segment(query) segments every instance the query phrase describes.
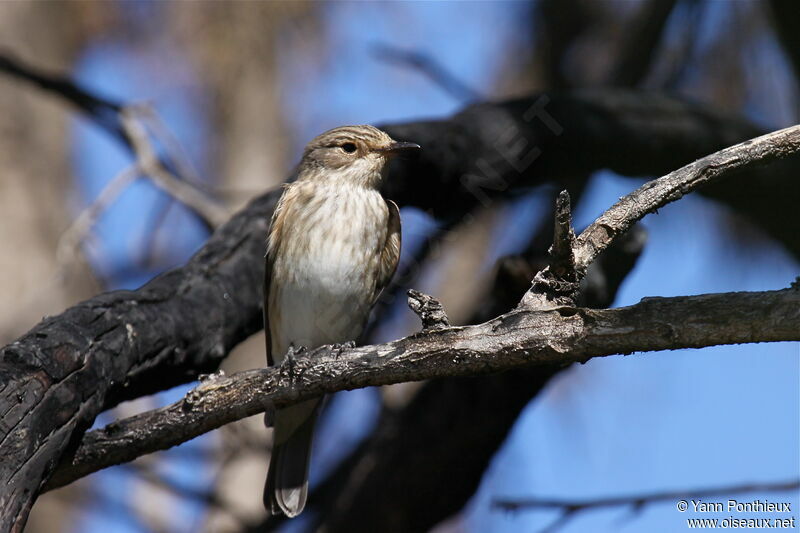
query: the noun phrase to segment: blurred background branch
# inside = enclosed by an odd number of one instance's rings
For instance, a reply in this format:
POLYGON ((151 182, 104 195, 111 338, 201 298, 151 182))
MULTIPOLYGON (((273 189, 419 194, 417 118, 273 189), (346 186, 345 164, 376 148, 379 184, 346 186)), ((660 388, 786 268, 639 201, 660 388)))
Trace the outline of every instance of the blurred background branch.
POLYGON ((630 507, 633 514, 637 514, 648 504, 663 502, 677 504, 683 500, 687 505, 684 512, 690 509, 686 500, 695 500, 700 501, 704 498, 707 502, 734 495, 753 493, 768 493, 797 491, 800 487, 800 480, 793 480, 770 483, 759 483, 703 489, 671 491, 647 494, 643 494, 582 501, 536 498, 530 498, 514 500, 505 500, 499 499, 494 502, 495 507, 508 511, 523 511, 527 509, 554 509, 559 510, 561 514, 559 518, 541 531, 553 532, 563 527, 578 513, 585 512, 605 507, 630 507))
MULTIPOLYGON (((307 139, 341 123, 376 123, 427 148, 419 167, 400 163, 386 184, 387 194, 403 203, 404 251, 394 289, 385 293, 364 342, 382 343, 419 329, 403 300, 409 286, 437 296, 454 324, 478 323, 513 308, 549 259, 555 193, 568 189, 577 230, 650 176, 664 174, 713 151, 798 121, 797 10, 785 1, 640 0, 631 2, 545 0, 507 3, 323 3, 277 2, 175 4, 130 2, 0 4, 0 213, 0 243, 6 252, 0 262, 0 338, 9 343, 46 315, 52 315, 104 289, 131 289, 186 261, 208 237, 209 225, 146 179, 106 185, 135 162, 116 112, 127 102, 151 101, 158 116, 138 115, 162 167, 233 213, 256 194, 282 183, 307 139), (68 227, 91 218, 92 228, 65 277, 56 250, 68 227), (81 112, 70 116, 65 101, 81 112)), ((553 521, 553 512, 500 513, 490 505, 499 493, 563 494, 575 499, 784 477, 799 470, 796 401, 800 369, 795 346, 771 344, 632 359, 613 358, 572 368, 523 370, 479 378, 444 379, 341 394, 330 403, 313 467, 316 505, 294 531, 335 523, 383 529, 386 516, 417 529, 472 531, 536 530, 553 521), (423 474, 431 491, 419 490, 423 474)), ((652 216, 600 256, 583 283, 581 306, 629 306, 644 296, 770 289, 786 286, 798 273, 797 160, 790 159, 765 171, 747 172, 652 216)), ((161 490, 134 469, 110 469, 42 497, 34 508, 27 530, 236 531, 264 528, 259 499, 269 446, 257 417, 147 458, 148 472, 185 491, 161 490), (207 505, 204 493, 224 506, 207 505)), ((213 316, 200 317, 209 342, 154 357, 171 365, 162 374, 143 368, 119 399, 163 389, 215 368, 233 345, 259 327, 248 275, 227 277, 241 266, 237 254, 195 274, 220 281, 210 294, 188 291, 194 309, 219 297, 213 316)), ((253 226, 240 222, 213 245, 259 256, 269 202, 252 205, 253 226)), ((94 422, 100 425, 179 400, 183 388, 120 404, 94 422)), ((221 362, 229 373, 264 365, 263 339, 254 334, 221 362)), ((675 510, 652 505, 632 526, 647 531, 675 530, 675 510)), ((614 516, 599 510, 589 524, 577 515, 563 531, 616 531, 614 516)), ((180 327, 194 320, 162 310, 141 319, 180 327)), ((95 310, 113 323, 114 305, 95 310)), ((38 394, 33 380, 22 405, 38 394)), ((179 282, 168 274, 161 288, 179 282)))

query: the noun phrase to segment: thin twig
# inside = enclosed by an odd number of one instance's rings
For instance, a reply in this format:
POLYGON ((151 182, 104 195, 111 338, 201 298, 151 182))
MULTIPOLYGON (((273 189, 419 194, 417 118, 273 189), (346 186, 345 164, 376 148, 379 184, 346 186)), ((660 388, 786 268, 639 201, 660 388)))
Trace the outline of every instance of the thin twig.
POLYGON ((669 491, 582 500, 550 499, 543 498, 497 499, 492 502, 493 507, 509 511, 539 509, 546 508, 550 509, 585 510, 607 507, 629 506, 640 507, 646 504, 667 501, 676 503, 683 499, 696 499, 723 495, 759 492, 782 492, 800 489, 800 479, 770 483, 753 483, 704 489, 669 491))
POLYGON ((572 224, 571 202, 569 192, 564 189, 558 196, 556 200, 554 234, 554 240, 550 250, 550 254, 552 258, 552 265, 556 275, 571 274, 574 270, 574 258, 573 249, 575 236, 572 224))
POLYGON ((138 110, 134 107, 126 107, 121 114, 123 125, 130 139, 140 167, 145 174, 152 180, 154 184, 197 213, 208 226, 213 229, 225 222, 229 217, 227 210, 186 181, 181 179, 166 169, 157 156, 154 147, 150 144, 146 130, 137 117, 138 110))
POLYGON ((170 155, 170 161, 174 163, 177 173, 181 179, 192 182, 193 185, 199 188, 205 185, 201 179, 185 148, 164 121, 158 112, 156 112, 152 105, 144 103, 136 105, 137 115, 153 133, 156 139, 162 143, 170 155))
POLYGON ((0 71, 33 84, 68 101, 85 113, 97 124, 134 152, 142 169, 157 186, 196 212, 210 229, 216 228, 229 217, 229 213, 195 186, 184 184, 182 179, 184 175, 195 183, 199 182, 190 164, 185 163, 182 150, 177 150, 172 160, 178 170, 177 175, 166 169, 171 168, 158 157, 149 140, 146 130, 139 122, 139 117, 144 117, 156 130, 166 145, 175 151, 177 143, 160 121, 153 109, 145 105, 127 106, 115 101, 92 94, 67 77, 44 72, 28 65, 8 54, 0 54, 0 71))
POLYGON ((124 190, 140 176, 141 171, 138 166, 134 165, 126 168, 109 181, 89 206, 83 210, 59 239, 56 252, 56 259, 60 272, 64 273, 66 269, 75 259, 80 247, 102 214, 117 198, 124 190))
POLYGON ((786 492, 800 490, 800 480, 791 480, 770 483, 754 483, 703 489, 658 492, 605 498, 578 500, 538 498, 506 499, 495 499, 492 503, 492 507, 507 511, 513 511, 545 509, 553 509, 561 511, 557 519, 542 530, 539 533, 552 532, 562 527, 579 513, 609 507, 630 507, 637 512, 646 505, 661 502, 669 502, 676 505, 687 505, 682 509, 691 511, 691 500, 758 492, 786 492))
POLYGON ((408 306, 414 313, 418 315, 422 323, 423 331, 428 330, 433 330, 446 328, 450 326, 449 320, 445 311, 442 305, 436 298, 413 289, 407 290, 408 300, 408 306))
POLYGON ((480 94, 457 78, 429 55, 416 50, 406 50, 382 43, 378 43, 373 46, 375 56, 388 62, 392 62, 418 70, 453 97, 463 102, 475 101, 481 98, 480 94))

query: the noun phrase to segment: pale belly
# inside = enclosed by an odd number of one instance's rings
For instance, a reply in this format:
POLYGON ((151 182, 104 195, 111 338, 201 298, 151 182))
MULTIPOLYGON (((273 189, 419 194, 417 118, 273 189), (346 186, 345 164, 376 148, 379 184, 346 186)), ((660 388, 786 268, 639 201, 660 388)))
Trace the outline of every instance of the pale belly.
POLYGON ((386 237, 386 213, 383 201, 376 192, 362 198, 350 198, 350 209, 337 209, 334 202, 321 206, 315 216, 307 218, 291 232, 295 237, 294 246, 285 246, 275 258, 270 293, 270 309, 269 316, 273 358, 278 364, 290 346, 312 348, 325 344, 342 343, 354 340, 360 335, 369 314, 374 293, 380 250, 386 237))

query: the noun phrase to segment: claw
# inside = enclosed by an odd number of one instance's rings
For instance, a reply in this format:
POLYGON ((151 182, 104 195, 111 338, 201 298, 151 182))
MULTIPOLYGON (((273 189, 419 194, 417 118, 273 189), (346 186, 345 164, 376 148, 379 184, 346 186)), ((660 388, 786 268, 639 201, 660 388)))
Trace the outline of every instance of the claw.
POLYGON ((344 343, 334 343, 331 347, 331 351, 334 357, 334 359, 338 359, 342 352, 347 349, 354 348, 356 344, 354 340, 351 340, 344 343))
POLYGON ((294 385, 296 376, 297 356, 306 352, 308 350, 303 346, 295 347, 291 343, 281 363, 281 372, 286 374, 289 378, 291 384, 294 385))

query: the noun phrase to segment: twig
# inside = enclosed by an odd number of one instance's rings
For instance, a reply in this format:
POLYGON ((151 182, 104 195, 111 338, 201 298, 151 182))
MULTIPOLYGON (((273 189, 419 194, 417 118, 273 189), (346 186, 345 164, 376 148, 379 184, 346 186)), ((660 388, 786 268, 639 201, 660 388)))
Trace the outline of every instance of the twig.
POLYGON ((544 312, 519 309, 480 325, 430 330, 386 344, 343 349, 324 346, 294 359, 292 369, 281 367, 252 370, 202 383, 181 401, 164 408, 127 418, 86 434, 74 455, 59 467, 45 489, 56 488, 99 469, 178 444, 230 422, 262 412, 269 407, 283 407, 331 392, 450 376, 477 376, 530 365, 563 365, 615 354, 739 343, 800 340, 800 291, 791 288, 772 292, 712 294, 686 297, 649 298, 627 308, 596 310, 575 308, 544 312))
POLYGON ((150 104, 138 104, 136 107, 136 115, 150 128, 157 140, 161 141, 170 155, 170 161, 174 163, 176 171, 180 178, 191 182, 197 187, 202 187, 204 185, 186 150, 161 117, 150 104))
POLYGON ((62 273, 73 260, 80 247, 104 210, 110 206, 122 192, 126 188, 140 176, 140 169, 134 165, 123 170, 108 182, 92 203, 83 210, 64 233, 60 237, 57 245, 56 260, 62 273))
POLYGON ((382 319, 390 309, 392 305, 401 294, 405 290, 419 277, 427 260, 440 254, 441 242, 448 237, 456 222, 456 220, 440 224, 428 234, 410 257, 401 261, 396 272, 389 284, 381 294, 373 308, 372 317, 361 337, 359 344, 367 344, 374 334, 382 319))
POLYGON ((375 56, 388 62, 392 62, 418 70, 453 97, 463 102, 474 101, 480 99, 481 95, 458 79, 430 56, 419 51, 405 50, 382 43, 378 43, 372 46, 375 56))
POLYGON ((413 289, 407 290, 408 300, 408 306, 414 313, 418 315, 422 323, 423 331, 443 329, 450 326, 449 320, 445 311, 441 303, 433 297, 413 289))
MULTIPOLYGON (((576 238, 572 247, 574 258, 574 274, 567 269, 561 276, 553 276, 556 280, 571 283, 582 279, 592 261, 615 240, 646 215, 678 199, 698 188, 740 171, 785 158, 800 151, 800 124, 743 142, 709 155, 664 176, 646 183, 621 199, 599 217, 576 238)), ((554 273, 552 268, 547 268, 536 275, 532 290, 527 293, 521 304, 528 307, 545 309, 552 305, 543 297, 543 292, 537 284, 554 273)))
POLYGON ((550 265, 535 275, 533 281, 533 288, 545 294, 546 298, 563 305, 574 305, 579 286, 579 282, 573 250, 575 245, 575 236, 572 224, 571 206, 569 193, 565 190, 558 195, 556 200, 553 244, 550 248, 550 265))
POLYGON ((92 94, 67 77, 46 73, 41 70, 28 65, 6 53, 1 53, 0 58, 0 71, 36 85, 44 90, 60 96, 87 114, 99 125, 124 144, 130 144, 119 120, 118 113, 124 108, 121 103, 92 94))
POLYGON ((571 275, 575 268, 575 264, 573 250, 575 236, 572 224, 572 218, 570 196, 567 190, 563 190, 558 196, 556 201, 554 233, 554 240, 550 250, 550 254, 552 258, 552 265, 554 272, 557 276, 564 276, 571 275))
POLYGON ((121 113, 121 117, 124 128, 128 135, 137 158, 137 163, 144 173, 160 188, 179 201, 195 211, 208 226, 213 229, 225 222, 229 217, 229 213, 225 209, 185 180, 182 180, 166 169, 157 156, 154 149, 149 141, 146 130, 137 117, 138 111, 136 107, 126 107, 121 113))
MULTIPOLYGON (((137 115, 141 112, 139 107, 124 108, 121 112, 123 127, 127 139, 129 139, 137 157, 136 163, 121 172, 111 180, 88 207, 82 211, 72 224, 60 237, 57 247, 56 257, 62 271, 74 259, 74 255, 102 214, 126 188, 144 173, 158 186, 196 212, 209 226, 213 228, 224 222, 229 216, 226 210, 205 196, 189 182, 181 179, 167 171, 162 165, 148 139, 146 130, 138 120, 137 115)), ((152 120, 153 111, 145 111, 152 120)))
POLYGON ((541 533, 554 531, 563 526, 578 513, 602 508, 630 506, 637 511, 649 504, 661 502, 669 502, 677 505, 682 501, 713 497, 725 496, 737 494, 759 492, 786 492, 800 490, 800 479, 770 483, 755 483, 703 489, 658 492, 634 495, 582 500, 576 500, 535 498, 513 499, 496 499, 492 502, 492 506, 501 510, 510 511, 545 509, 556 509, 561 511, 559 517, 552 523, 543 529, 541 533))
POLYGON ((138 121, 136 115, 142 115, 156 128, 166 145, 174 149, 177 143, 170 135, 166 135, 162 124, 153 110, 145 105, 126 106, 118 102, 96 96, 67 77, 46 73, 29 66, 7 54, 0 54, 0 71, 34 84, 47 91, 62 97, 84 112, 96 123, 134 152, 144 173, 148 174, 156 185, 197 213, 206 225, 211 229, 218 227, 230 214, 194 186, 184 183, 182 179, 184 171, 186 177, 198 182, 189 164, 184 162, 181 151, 172 159, 179 170, 177 175, 168 170, 170 165, 162 162, 149 142, 146 130, 138 121))
POLYGON ((615 239, 643 217, 701 187, 739 171, 785 158, 800 151, 800 125, 795 125, 735 145, 705 157, 644 185, 622 198, 582 232, 576 240, 574 251, 578 273, 582 276, 589 264, 615 239))
MULTIPOLYGON (((0 531, 21 531, 41 485, 50 477, 53 466, 101 412, 121 402, 187 382, 199 372, 214 371, 231 348, 261 328, 261 298, 255 289, 263 282, 263 235, 280 192, 273 192, 257 198, 211 236, 208 242, 186 265, 159 276, 138 290, 103 293, 42 321, 27 334, 0 350, 0 441, 4 460, 0 462, 0 531)), ((450 119, 383 126, 393 136, 411 138, 426 146, 426 154, 417 162, 395 166, 387 176, 386 189, 401 206, 413 205, 457 220, 479 203, 473 190, 458 186, 460 176, 474 166, 477 157, 494 149, 494 137, 481 133, 493 130, 499 113, 536 145, 552 142, 553 149, 544 150, 534 166, 556 172, 568 172, 575 160, 563 155, 588 150, 579 167, 584 171, 606 167, 626 175, 652 175, 748 136, 756 129, 747 123, 659 95, 602 90, 590 93, 554 94, 549 111, 571 135, 556 137, 526 122, 524 109, 540 100, 539 96, 474 106, 450 119)), ((794 246, 795 236, 783 221, 790 218, 788 195, 776 198, 768 213, 745 205, 740 209, 755 216, 788 246, 794 246)), ((509 194, 543 180, 541 171, 521 173, 508 165, 498 171, 508 187, 498 194, 509 194)), ((748 177, 770 179, 770 183, 791 186, 791 181, 771 173, 746 173, 748 177)), ((745 191, 756 189, 739 178, 735 185, 745 191)), ((574 309, 562 309, 555 312, 569 315, 574 309)), ((491 331, 484 342, 494 340, 491 331)))

